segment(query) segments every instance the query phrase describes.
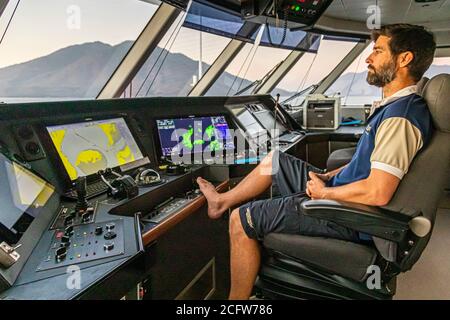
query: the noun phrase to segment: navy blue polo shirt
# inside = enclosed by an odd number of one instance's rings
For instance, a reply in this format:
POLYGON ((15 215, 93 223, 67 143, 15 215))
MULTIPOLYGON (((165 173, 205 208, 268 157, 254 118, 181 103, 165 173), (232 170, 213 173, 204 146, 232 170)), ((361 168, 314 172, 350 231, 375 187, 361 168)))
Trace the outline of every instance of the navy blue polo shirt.
POLYGON ((345 168, 329 181, 328 186, 334 187, 343 185, 367 178, 370 174, 371 168, 377 168, 386 171, 395 175, 401 179, 406 172, 413 158, 418 151, 420 149, 429 142, 433 131, 431 116, 425 101, 422 97, 416 94, 412 94, 400 98, 384 106, 377 108, 368 119, 368 123, 357 145, 356 151, 350 162, 345 168))
MULTIPOLYGON (((368 123, 359 141, 355 152, 350 163, 326 184, 331 187, 344 185, 367 178, 372 168, 376 168, 392 174, 402 179, 417 152, 429 142, 433 131, 432 119, 425 101, 422 97, 416 94, 410 94, 376 109, 368 119, 368 123)), ((371 240, 371 236, 360 232, 360 240, 371 240)))

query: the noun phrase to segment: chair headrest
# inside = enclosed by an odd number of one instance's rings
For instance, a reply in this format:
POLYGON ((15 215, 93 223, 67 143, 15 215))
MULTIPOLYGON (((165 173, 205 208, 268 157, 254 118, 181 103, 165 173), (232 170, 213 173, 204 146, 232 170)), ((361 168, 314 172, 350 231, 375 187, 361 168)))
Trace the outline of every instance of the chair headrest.
POLYGON ((427 82, 430 80, 428 79, 430 78, 424 77, 419 81, 418 81, 416 85, 417 85, 417 94, 421 95, 421 96, 423 95, 423 91, 427 82))
POLYGON ((426 101, 432 117, 435 127, 437 130, 450 133, 450 74, 439 74, 431 79, 427 82, 423 91, 423 96, 426 101))

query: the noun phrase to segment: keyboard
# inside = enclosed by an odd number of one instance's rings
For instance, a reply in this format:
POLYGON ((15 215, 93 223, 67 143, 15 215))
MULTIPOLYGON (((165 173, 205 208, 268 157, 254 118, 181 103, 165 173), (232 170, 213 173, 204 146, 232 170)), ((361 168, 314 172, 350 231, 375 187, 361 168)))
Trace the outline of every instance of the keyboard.
MULTIPOLYGON (((86 191, 86 199, 92 198, 99 195, 106 193, 108 191, 108 187, 103 181, 99 180, 94 182, 90 182, 87 186, 86 191)), ((63 195, 65 196, 72 199, 77 199, 77 193, 75 189, 72 189, 68 191, 63 195)))
POLYGON ((280 142, 284 142, 291 143, 295 141, 301 137, 302 137, 302 135, 293 133, 286 133, 288 134, 284 134, 278 138, 280 142))

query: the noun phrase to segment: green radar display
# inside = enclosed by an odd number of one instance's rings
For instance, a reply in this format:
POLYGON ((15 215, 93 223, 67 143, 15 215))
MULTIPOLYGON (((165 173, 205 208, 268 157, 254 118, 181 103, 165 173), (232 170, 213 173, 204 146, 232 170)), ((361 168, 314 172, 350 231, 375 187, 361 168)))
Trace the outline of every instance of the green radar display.
POLYGON ((172 119, 165 119, 157 120, 157 125, 161 148, 163 156, 170 157, 174 155, 208 152, 220 152, 228 150, 234 151, 234 145, 229 126, 224 116, 213 116, 211 117, 195 117, 172 119))

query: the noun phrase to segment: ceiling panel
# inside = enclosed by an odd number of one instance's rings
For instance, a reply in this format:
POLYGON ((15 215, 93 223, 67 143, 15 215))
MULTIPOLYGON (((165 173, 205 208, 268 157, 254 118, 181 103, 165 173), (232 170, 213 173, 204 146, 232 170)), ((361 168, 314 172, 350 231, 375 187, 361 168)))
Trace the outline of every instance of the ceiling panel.
POLYGON ((436 2, 424 4, 415 2, 414 0, 368 0, 335 0, 324 14, 333 18, 365 22, 372 13, 367 13, 368 7, 377 3, 381 11, 381 20, 382 24, 397 23, 401 22, 410 23, 432 23, 438 21, 448 21, 450 26, 450 0, 440 0, 436 2))

